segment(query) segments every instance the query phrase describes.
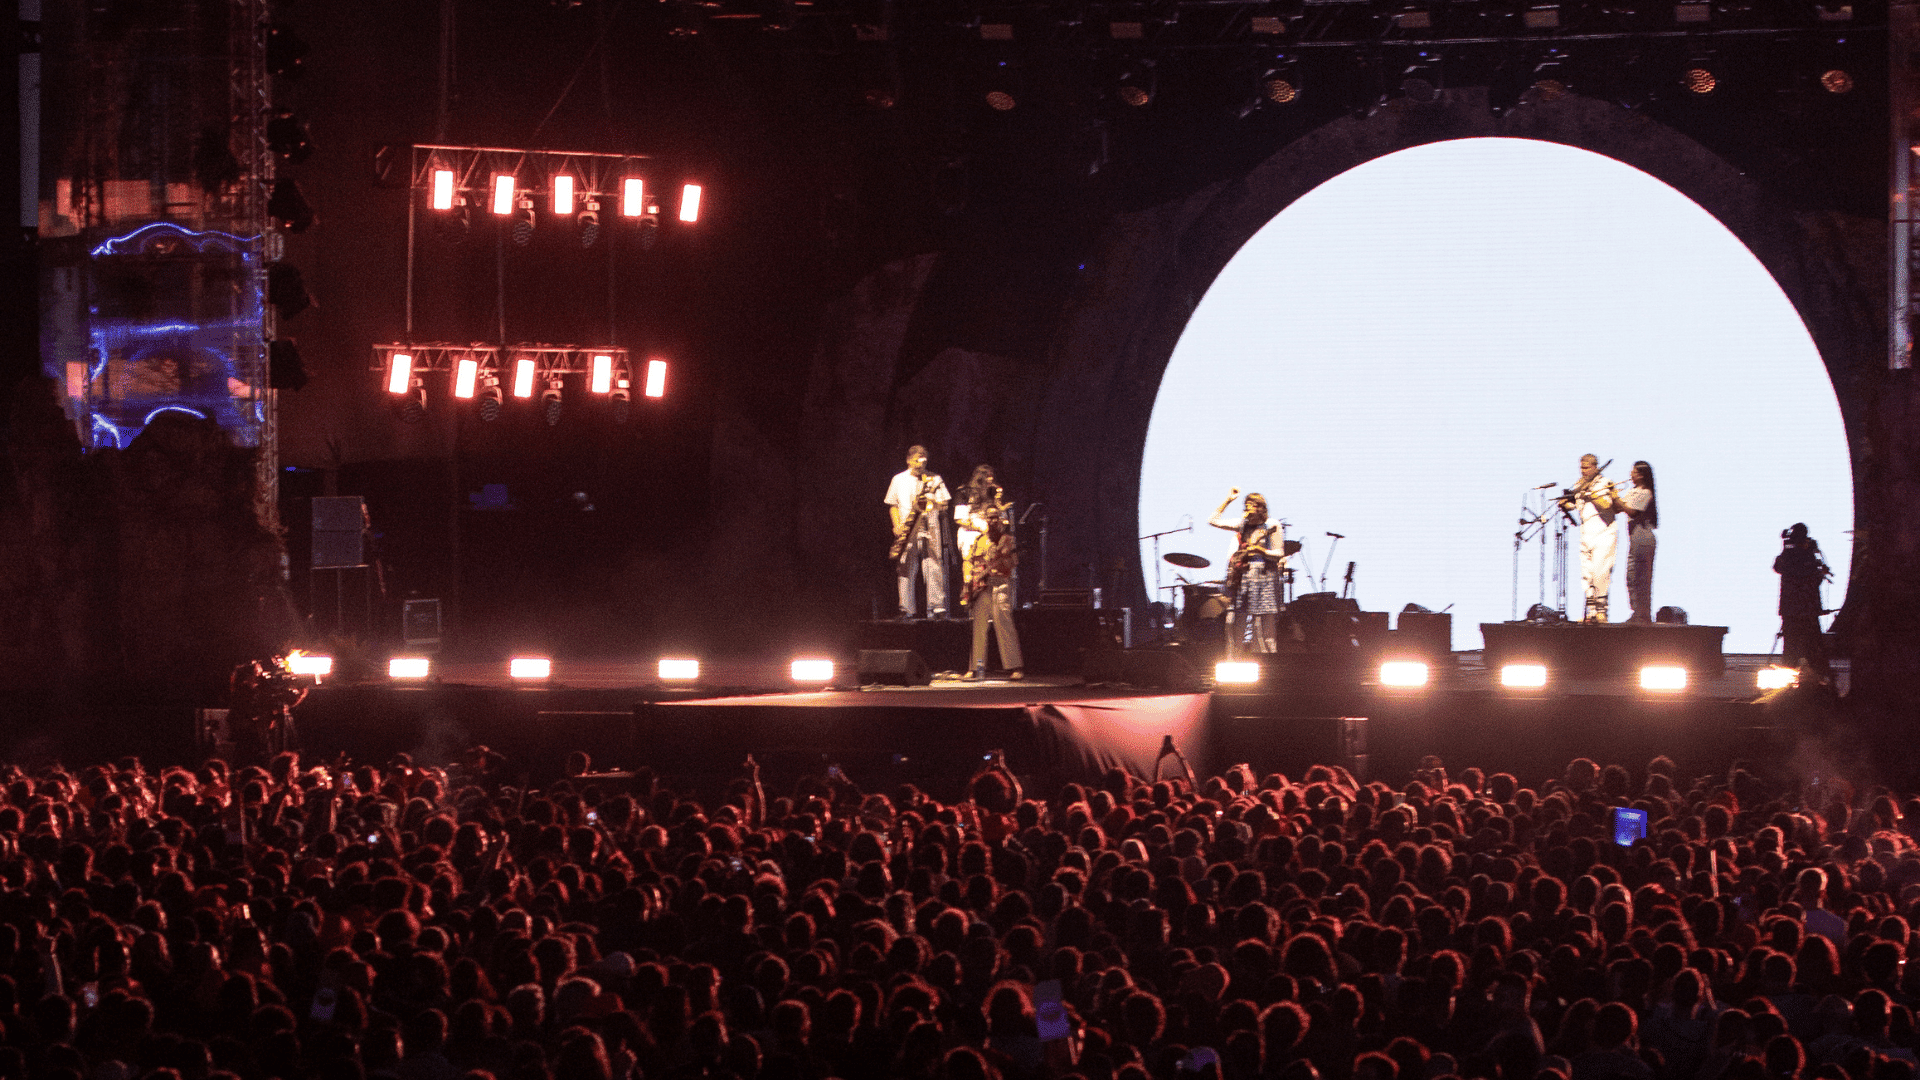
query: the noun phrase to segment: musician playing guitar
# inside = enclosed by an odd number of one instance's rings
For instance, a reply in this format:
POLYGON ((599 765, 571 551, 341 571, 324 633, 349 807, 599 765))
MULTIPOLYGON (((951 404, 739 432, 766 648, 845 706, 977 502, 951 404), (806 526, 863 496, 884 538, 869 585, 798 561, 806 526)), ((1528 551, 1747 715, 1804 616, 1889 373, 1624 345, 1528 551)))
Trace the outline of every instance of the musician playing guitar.
POLYGON ((1002 664, 1015 680, 1023 678, 1023 659, 1012 607, 1012 574, 1017 561, 1017 549, 1003 509, 995 503, 986 509, 983 523, 986 530, 978 542, 973 576, 969 579, 967 602, 972 610, 973 630, 969 680, 985 678, 989 623, 997 638, 1002 664))
POLYGON ((890 554, 895 567, 901 618, 916 618, 920 612, 915 578, 924 580, 927 610, 932 618, 946 618, 948 608, 943 545, 945 513, 952 499, 941 477, 927 469, 927 455, 923 446, 914 445, 906 454, 907 469, 893 476, 885 501, 889 511, 894 539, 890 554))
POLYGON ((1278 580, 1286 556, 1275 525, 1269 520, 1266 500, 1258 493, 1245 494, 1242 515, 1237 521, 1228 516, 1228 509, 1241 492, 1234 487, 1208 523, 1214 527, 1235 533, 1239 542, 1228 563, 1227 591, 1233 605, 1228 634, 1228 656, 1237 656, 1244 640, 1250 635, 1252 652, 1273 653, 1277 648, 1278 580))

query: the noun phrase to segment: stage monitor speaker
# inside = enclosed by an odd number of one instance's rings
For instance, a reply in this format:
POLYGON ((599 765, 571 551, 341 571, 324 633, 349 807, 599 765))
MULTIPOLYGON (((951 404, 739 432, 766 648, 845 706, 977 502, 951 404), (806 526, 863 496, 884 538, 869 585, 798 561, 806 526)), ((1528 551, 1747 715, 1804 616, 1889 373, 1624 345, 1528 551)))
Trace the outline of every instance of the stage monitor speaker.
POLYGON ((1122 683, 1141 689, 1151 689, 1177 693, 1191 693, 1202 689, 1201 682, 1184 653, 1169 649, 1142 649, 1138 650, 1089 650, 1086 656, 1085 677, 1088 683, 1122 683))
POLYGON ((357 567, 365 565, 363 542, 365 523, 363 498, 356 496, 343 497, 316 497, 312 499, 312 551, 311 566, 316 569, 357 567))
POLYGON ((926 686, 932 682, 931 672, 926 663, 916 651, 902 650, 860 650, 858 658, 858 676, 862 685, 926 686))

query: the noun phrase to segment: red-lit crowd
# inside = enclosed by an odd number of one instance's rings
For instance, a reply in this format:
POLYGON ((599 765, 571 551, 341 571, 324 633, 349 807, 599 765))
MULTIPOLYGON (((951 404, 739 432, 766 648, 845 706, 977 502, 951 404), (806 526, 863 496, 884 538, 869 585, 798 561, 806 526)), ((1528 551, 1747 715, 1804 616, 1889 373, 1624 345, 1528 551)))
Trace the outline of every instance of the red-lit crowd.
POLYGON ((867 793, 839 769, 770 797, 753 771, 704 803, 666 789, 650 774, 583 774, 531 791, 503 783, 504 763, 481 752, 459 767, 310 767, 285 754, 263 767, 146 770, 140 763, 0 772, 0 1077, 16 1080, 523 1080, 987 1078, 1378 1080, 1914 1080, 1920 870, 1920 801, 1884 791, 1778 784, 1747 772, 1686 780, 1663 758, 1638 773, 1582 760, 1530 788, 1511 775, 1429 767, 1389 785, 1321 766, 1292 779, 1236 767, 1199 781, 1143 781, 1120 772, 1033 798, 997 763, 938 799, 912 787, 867 793), (1647 810, 1647 838, 1622 848, 1608 829, 1612 807, 1647 810))

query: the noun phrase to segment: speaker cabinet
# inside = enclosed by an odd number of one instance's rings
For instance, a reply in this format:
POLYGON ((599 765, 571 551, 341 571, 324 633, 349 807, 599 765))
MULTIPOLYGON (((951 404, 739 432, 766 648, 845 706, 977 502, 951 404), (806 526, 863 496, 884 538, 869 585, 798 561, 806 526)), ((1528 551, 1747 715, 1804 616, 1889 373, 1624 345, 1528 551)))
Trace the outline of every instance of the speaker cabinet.
POLYGON ((912 650, 860 650, 858 658, 858 675, 862 685, 926 686, 932 682, 931 670, 920 655, 912 650))

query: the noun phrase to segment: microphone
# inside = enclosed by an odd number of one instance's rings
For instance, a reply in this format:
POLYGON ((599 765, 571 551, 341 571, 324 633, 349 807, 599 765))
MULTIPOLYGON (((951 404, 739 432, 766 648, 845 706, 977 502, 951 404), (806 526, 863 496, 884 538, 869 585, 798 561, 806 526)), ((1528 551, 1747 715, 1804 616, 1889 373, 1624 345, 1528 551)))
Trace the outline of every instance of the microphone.
POLYGON ((1325 534, 1336 539, 1340 539, 1344 538, 1344 535, 1336 532, 1329 531, 1325 534))
POLYGON ((1532 490, 1543 490, 1552 488, 1557 486, 1557 482, 1550 482, 1537 486, 1532 490))

